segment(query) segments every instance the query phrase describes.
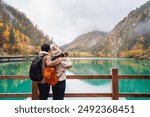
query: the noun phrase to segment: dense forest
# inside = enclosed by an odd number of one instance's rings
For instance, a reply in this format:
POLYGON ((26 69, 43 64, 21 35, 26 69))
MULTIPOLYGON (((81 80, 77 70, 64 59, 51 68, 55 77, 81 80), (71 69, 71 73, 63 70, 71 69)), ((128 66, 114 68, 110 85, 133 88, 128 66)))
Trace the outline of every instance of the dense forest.
POLYGON ((50 39, 48 35, 44 34, 36 25, 33 25, 32 21, 29 20, 24 13, 20 12, 19 10, 14 8, 9 5, 7 5, 4 1, 0 0, 0 53, 1 55, 14 54, 36 54, 40 49, 40 45, 44 43, 51 43, 54 41, 50 39))

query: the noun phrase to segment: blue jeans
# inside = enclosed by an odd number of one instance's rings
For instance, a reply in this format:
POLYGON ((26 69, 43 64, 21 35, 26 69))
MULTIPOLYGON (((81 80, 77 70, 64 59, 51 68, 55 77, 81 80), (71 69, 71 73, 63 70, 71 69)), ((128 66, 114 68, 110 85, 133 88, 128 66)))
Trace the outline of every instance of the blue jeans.
POLYGON ((60 81, 54 86, 52 86, 53 96, 53 100, 63 100, 64 98, 65 91, 66 87, 66 80, 62 81, 60 81))

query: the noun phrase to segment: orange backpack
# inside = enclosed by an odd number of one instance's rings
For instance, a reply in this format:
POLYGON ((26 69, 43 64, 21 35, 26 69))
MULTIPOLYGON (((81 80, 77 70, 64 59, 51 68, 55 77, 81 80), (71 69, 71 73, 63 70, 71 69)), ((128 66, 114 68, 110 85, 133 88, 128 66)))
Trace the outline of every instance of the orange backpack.
POLYGON ((46 67, 44 69, 44 73, 42 74, 44 74, 43 78, 44 77, 47 83, 53 86, 55 86, 57 83, 58 82, 58 78, 54 70, 54 68, 46 67))

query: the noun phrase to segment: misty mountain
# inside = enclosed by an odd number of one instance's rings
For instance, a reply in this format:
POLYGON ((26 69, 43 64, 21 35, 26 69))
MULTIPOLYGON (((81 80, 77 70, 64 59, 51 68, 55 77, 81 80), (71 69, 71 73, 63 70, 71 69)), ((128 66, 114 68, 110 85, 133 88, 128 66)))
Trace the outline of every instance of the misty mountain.
POLYGON ((96 46, 97 48, 100 43, 101 44, 105 43, 104 42, 104 37, 105 37, 107 33, 98 31, 92 31, 94 32, 90 32, 82 35, 78 37, 73 41, 70 43, 63 46, 61 47, 65 50, 70 51, 88 51, 95 48, 96 46), (99 44, 97 43, 99 42, 99 44))
POLYGON ((105 39, 106 40, 105 45, 106 43, 108 48, 105 48, 104 46, 103 52, 107 52, 112 54, 116 56, 119 52, 126 51, 134 49, 134 47, 138 42, 138 41, 142 36, 143 40, 143 49, 147 50, 148 49, 150 48, 150 13, 150 1, 149 1, 143 5, 139 8, 130 12, 127 17, 126 17, 121 21, 119 22, 105 39))
POLYGON ((85 34, 84 34, 78 37, 72 42, 64 46, 63 45, 64 49, 74 51, 88 51, 93 53, 93 51, 95 55, 98 55, 98 53, 101 53, 101 56, 104 57, 134 57, 139 55, 141 56, 145 56, 149 57, 150 55, 149 50, 150 48, 150 1, 149 1, 147 2, 139 8, 130 12, 126 17, 117 24, 109 34, 105 35, 107 33, 93 32, 85 34), (145 53, 149 53, 148 55, 145 55, 145 53))

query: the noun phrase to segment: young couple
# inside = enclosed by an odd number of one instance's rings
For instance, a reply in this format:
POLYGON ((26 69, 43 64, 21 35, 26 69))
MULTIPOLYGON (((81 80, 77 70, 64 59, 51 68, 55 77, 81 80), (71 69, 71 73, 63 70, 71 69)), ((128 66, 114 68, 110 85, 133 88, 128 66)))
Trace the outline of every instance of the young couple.
MULTIPOLYGON (((42 66, 43 70, 46 66, 49 67, 54 67, 54 69, 56 73, 56 74, 59 78, 59 79, 58 83, 54 86, 52 86, 53 96, 53 100, 63 100, 64 98, 65 91, 66 85, 66 70, 71 68, 72 66, 71 60, 69 58, 67 53, 62 53, 62 51, 54 44, 49 45, 47 44, 43 44, 41 47, 41 51, 39 52, 39 56, 41 56, 45 55, 42 60, 43 62, 42 61, 42 66)), ((40 95, 39 98, 41 100, 47 100, 48 98, 49 93, 50 89, 50 85, 46 82, 44 78, 43 79, 43 80, 39 82, 38 83, 38 87, 40 95)))

